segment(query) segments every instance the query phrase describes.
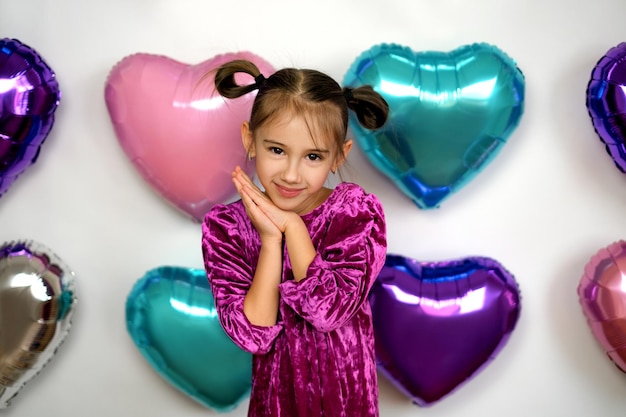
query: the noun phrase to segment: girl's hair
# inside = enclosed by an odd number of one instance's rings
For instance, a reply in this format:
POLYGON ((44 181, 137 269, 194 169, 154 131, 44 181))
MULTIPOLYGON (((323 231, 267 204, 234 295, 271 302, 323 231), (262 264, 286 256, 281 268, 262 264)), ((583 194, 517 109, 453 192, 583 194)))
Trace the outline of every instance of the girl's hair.
POLYGON ((348 108, 354 112, 360 124, 367 129, 376 129, 382 127, 387 120, 389 108, 387 103, 381 95, 374 91, 371 86, 363 86, 355 88, 343 88, 331 77, 316 70, 306 69, 284 68, 265 78, 255 64, 246 60, 236 60, 223 64, 217 71, 215 77, 215 85, 218 92, 226 98, 236 98, 258 89, 252 108, 249 123, 250 130, 252 131, 288 111, 304 117, 314 138, 314 132, 333 139, 339 152, 343 152, 343 143, 346 138, 348 123, 348 108), (254 78, 254 82, 244 85, 239 85, 234 78, 237 73, 245 73, 254 78))

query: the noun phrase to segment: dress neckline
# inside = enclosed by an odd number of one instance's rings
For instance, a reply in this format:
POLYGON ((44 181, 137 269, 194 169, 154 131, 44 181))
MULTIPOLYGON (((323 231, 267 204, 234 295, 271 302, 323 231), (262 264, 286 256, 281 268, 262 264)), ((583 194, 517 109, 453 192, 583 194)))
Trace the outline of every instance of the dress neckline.
POLYGON ((343 182, 338 184, 334 187, 326 199, 318 206, 311 211, 301 216, 302 219, 306 221, 317 215, 327 207, 328 205, 332 204, 340 190, 345 187, 347 183, 343 182))

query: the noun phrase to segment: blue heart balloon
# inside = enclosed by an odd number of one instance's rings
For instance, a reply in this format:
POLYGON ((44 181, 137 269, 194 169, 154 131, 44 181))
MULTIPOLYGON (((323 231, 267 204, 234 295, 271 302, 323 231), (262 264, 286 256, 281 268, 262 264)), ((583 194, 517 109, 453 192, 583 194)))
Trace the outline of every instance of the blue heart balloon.
POLYGON ((149 271, 135 283, 127 299, 126 306, 127 331, 142 354, 161 376, 174 386, 206 407, 222 412, 233 410, 240 401, 249 396, 251 384, 252 355, 242 350, 233 343, 224 332, 219 322, 211 290, 204 270, 169 266, 163 266, 149 271))
POLYGON ((353 88, 363 85, 370 85, 387 100, 390 107, 390 119, 383 128, 373 131, 364 130, 352 114, 350 124, 356 141, 374 166, 391 180, 422 209, 439 207, 442 201, 470 181, 496 156, 520 121, 524 105, 524 76, 514 61, 496 47, 488 44, 473 44, 460 47, 450 52, 414 52, 409 48, 392 44, 380 44, 362 53, 350 67, 343 80, 344 86, 353 88))

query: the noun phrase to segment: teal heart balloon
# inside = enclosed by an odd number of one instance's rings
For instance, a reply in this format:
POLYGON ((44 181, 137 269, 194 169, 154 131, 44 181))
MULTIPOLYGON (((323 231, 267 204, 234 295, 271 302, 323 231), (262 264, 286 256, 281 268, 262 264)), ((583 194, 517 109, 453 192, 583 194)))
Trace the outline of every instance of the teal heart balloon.
POLYGON ((450 52, 415 52, 404 46, 389 44, 377 45, 362 53, 351 66, 343 78, 344 87, 371 86, 387 100, 390 108, 390 119, 383 128, 373 131, 364 130, 351 114, 350 127, 358 144, 375 167, 394 182, 400 190, 415 202, 418 207, 426 209, 439 207, 441 202, 473 179, 497 154, 517 126, 523 114, 524 102, 524 76, 513 60, 496 47, 485 43, 462 46, 450 52))
POLYGON ((204 270, 169 266, 162 266, 149 271, 137 281, 128 296, 126 304, 127 331, 142 354, 157 372, 175 387, 206 407, 222 412, 233 410, 240 401, 249 396, 251 384, 252 355, 242 350, 233 343, 224 332, 219 322, 210 287, 204 270))

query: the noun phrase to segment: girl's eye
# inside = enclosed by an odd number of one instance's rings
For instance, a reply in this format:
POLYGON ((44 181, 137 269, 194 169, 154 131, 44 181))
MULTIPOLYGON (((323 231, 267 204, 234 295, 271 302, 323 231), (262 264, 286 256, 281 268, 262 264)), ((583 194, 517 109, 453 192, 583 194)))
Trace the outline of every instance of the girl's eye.
POLYGON ((322 156, 318 154, 312 153, 308 155, 307 154, 307 158, 313 161, 317 161, 322 160, 322 156))
POLYGON ((269 150, 271 153, 278 154, 282 154, 283 152, 284 151, 280 148, 276 147, 270 147, 269 150))

